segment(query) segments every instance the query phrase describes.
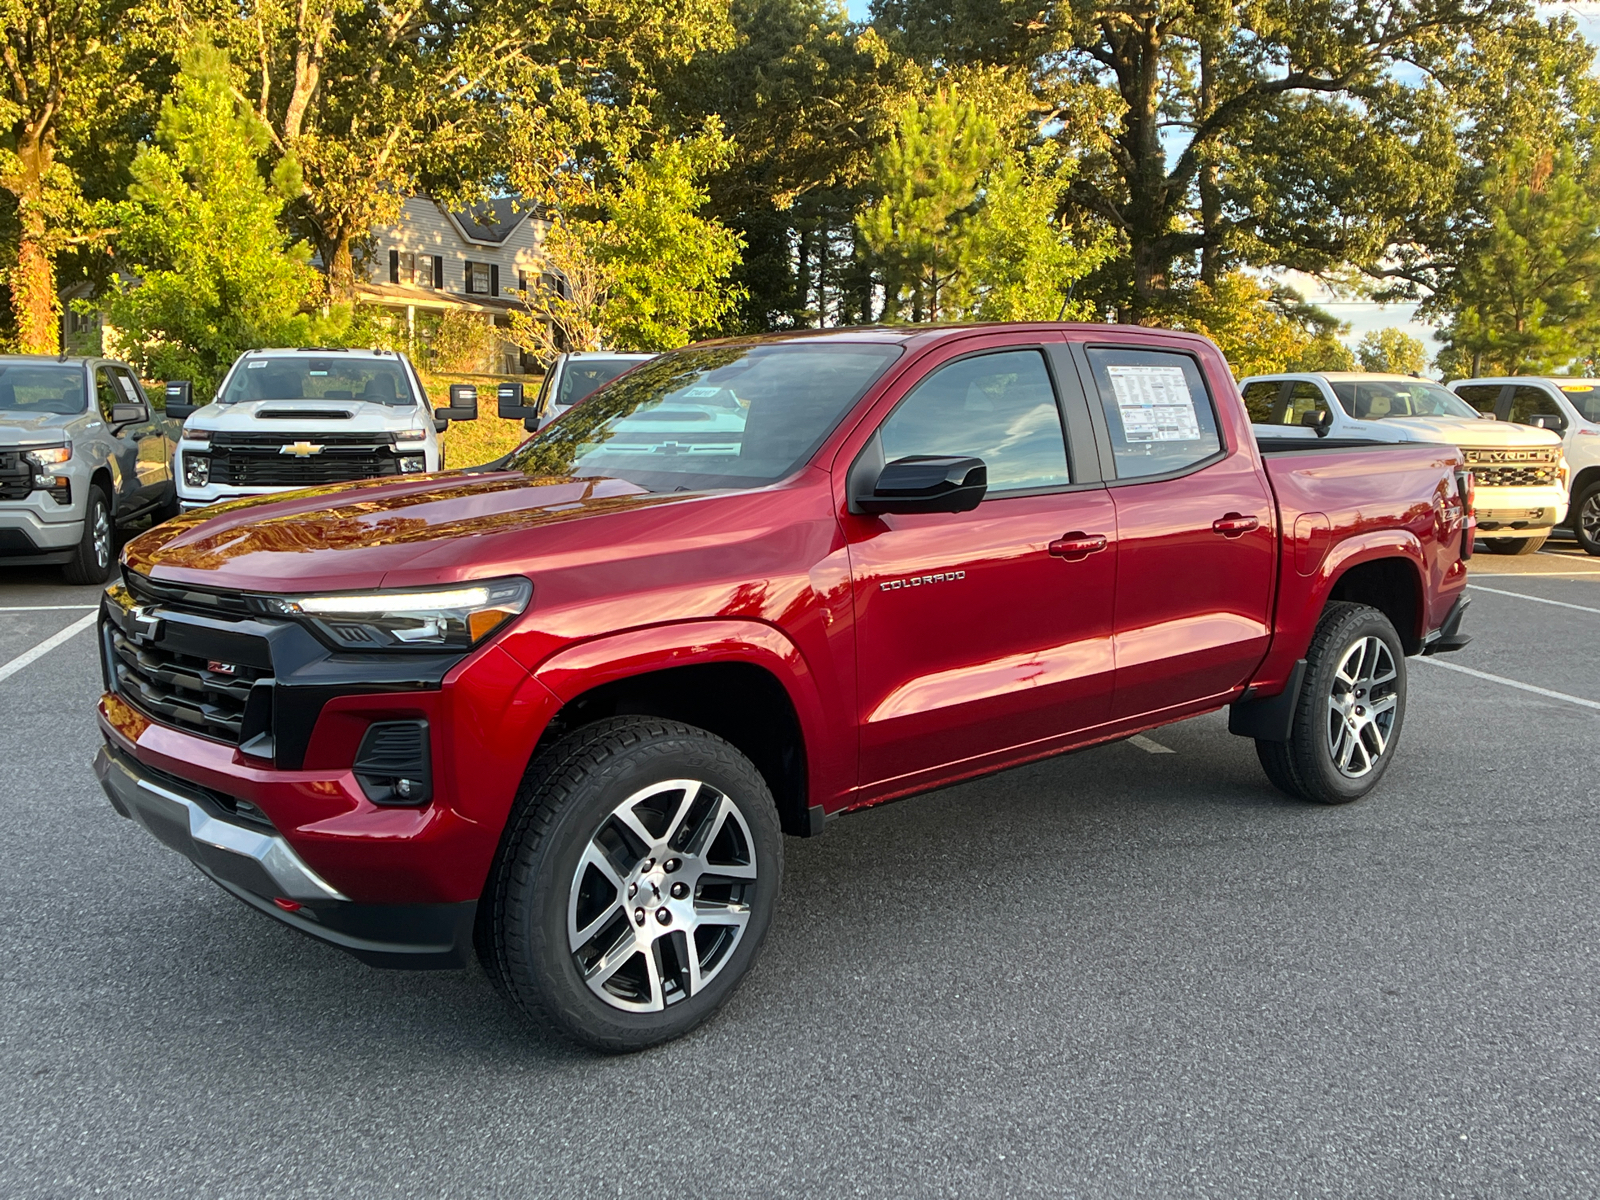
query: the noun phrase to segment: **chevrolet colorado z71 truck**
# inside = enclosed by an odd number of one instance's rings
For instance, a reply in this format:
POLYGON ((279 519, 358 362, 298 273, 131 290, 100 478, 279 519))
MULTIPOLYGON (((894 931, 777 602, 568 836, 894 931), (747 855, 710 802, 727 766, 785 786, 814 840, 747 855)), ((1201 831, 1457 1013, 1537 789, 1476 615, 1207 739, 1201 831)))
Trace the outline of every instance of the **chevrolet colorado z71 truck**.
POLYGON ((828 332, 697 345, 640 365, 525 442, 501 470, 344 484, 188 514, 132 541, 103 604, 99 775, 112 803, 246 904, 376 965, 461 966, 473 947, 498 988, 524 1011, 605 1050, 637 1049, 681 1034, 714 1012, 749 968, 776 911, 785 833, 814 836, 840 814, 1232 705, 1230 729, 1254 739, 1268 778, 1291 795, 1336 804, 1367 794, 1393 759, 1405 716, 1407 657, 1461 646, 1471 486, 1453 446, 1257 442, 1223 357, 1200 336, 1115 326, 1025 325, 828 332))
POLYGON ((193 405, 187 381, 168 381, 167 412, 184 419, 176 464, 179 503, 184 510, 203 508, 224 500, 340 481, 435 472, 443 465, 438 437, 451 421, 477 418, 476 387, 452 385, 450 408, 432 409, 425 390, 406 356, 385 350, 271 349, 245 352, 229 369, 212 404, 193 405))

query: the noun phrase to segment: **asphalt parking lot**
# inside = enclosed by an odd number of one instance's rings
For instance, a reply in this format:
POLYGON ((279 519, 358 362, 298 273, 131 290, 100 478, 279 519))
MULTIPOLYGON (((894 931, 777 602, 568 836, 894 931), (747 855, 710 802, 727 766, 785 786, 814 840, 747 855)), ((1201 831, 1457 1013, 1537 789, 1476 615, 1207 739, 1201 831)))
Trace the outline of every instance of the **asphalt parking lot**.
POLYGON ((1409 710, 1399 756, 1377 794, 1353 806, 1323 810, 1281 798, 1220 714, 848 818, 814 841, 789 840, 786 896, 758 967, 718 1020, 680 1042, 632 1057, 600 1058, 518 1023, 478 973, 379 973, 250 912, 109 807, 90 772, 99 677, 92 636, 78 631, 15 670, 6 666, 87 616, 96 589, 62 587, 47 571, 0 574, 0 1062, 0 1196, 656 1196, 1592 1196, 1600 1191, 1600 788, 1600 564, 1566 542, 1530 559, 1474 558, 1473 646, 1440 662, 1412 663, 1409 710))

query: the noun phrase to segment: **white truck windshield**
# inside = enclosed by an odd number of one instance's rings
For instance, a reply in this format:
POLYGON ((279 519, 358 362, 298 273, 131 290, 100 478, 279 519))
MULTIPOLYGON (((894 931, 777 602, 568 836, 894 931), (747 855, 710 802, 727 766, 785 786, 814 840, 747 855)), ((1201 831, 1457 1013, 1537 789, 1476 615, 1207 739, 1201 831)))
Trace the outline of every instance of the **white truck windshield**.
POLYGON ((307 356, 252 357, 237 366, 219 400, 222 404, 263 400, 336 400, 373 402, 393 406, 411 406, 417 403, 404 372, 396 361, 365 358, 344 359, 307 356))
POLYGON ((1351 417, 1364 420, 1419 417, 1455 417, 1478 418, 1480 414, 1468 404, 1441 386, 1425 381, 1362 381, 1336 380, 1329 384, 1351 417))

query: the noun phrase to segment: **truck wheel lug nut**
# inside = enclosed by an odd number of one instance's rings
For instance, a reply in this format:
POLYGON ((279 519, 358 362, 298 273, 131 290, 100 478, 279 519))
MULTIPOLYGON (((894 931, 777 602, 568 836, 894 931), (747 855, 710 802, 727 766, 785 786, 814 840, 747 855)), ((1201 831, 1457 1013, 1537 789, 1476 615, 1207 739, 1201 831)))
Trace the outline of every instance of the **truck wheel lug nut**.
POLYGON ((688 885, 680 881, 673 884, 671 890, 671 895, 676 899, 680 900, 686 898, 689 892, 688 885))
POLYGON ((681 865, 681 861, 676 858, 669 858, 663 865, 665 871, 669 873, 677 871, 681 865))
POLYGON ((627 895, 630 900, 636 895, 638 888, 637 883, 629 883, 627 890, 627 895))
POLYGON ((645 858, 638 868, 641 873, 646 873, 652 869, 654 865, 654 858, 645 858))
POLYGON ((635 924, 642 926, 645 923, 646 917, 645 911, 642 907, 636 909, 634 913, 635 924))
POLYGON ((656 917, 659 923, 666 925, 671 923, 672 917, 670 910, 665 907, 660 907, 656 913, 656 917))

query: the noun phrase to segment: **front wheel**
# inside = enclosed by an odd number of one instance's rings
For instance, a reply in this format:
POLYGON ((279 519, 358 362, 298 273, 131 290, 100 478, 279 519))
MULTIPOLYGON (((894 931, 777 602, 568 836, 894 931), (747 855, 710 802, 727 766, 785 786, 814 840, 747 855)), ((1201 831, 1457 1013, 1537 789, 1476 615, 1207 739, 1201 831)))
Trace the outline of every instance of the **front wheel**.
POLYGON ((1484 539, 1484 546, 1490 553, 1517 556, 1531 555, 1539 551, 1545 543, 1548 535, 1542 535, 1535 537, 1518 538, 1508 537, 1492 537, 1484 539))
POLYGON ((1600 556, 1600 480, 1583 489, 1574 506, 1576 511, 1572 525, 1579 545, 1590 555, 1600 556))
POLYGON ((479 953, 494 982, 524 1013, 600 1050, 635 1051, 679 1036, 714 1014, 753 963, 778 899, 782 870, 782 840, 775 803, 759 771, 730 744, 705 731, 668 720, 628 717, 602 721, 572 733, 535 759, 524 782, 483 905, 477 940, 479 953))
POLYGON ((72 557, 63 568, 63 575, 69 584, 101 584, 109 578, 114 562, 114 532, 109 503, 104 491, 98 486, 90 485, 87 490, 83 533, 72 557))
POLYGON ((1349 803, 1369 793, 1388 768, 1401 732, 1406 704, 1406 664, 1399 638, 1389 620, 1376 609, 1356 603, 1336 602, 1326 608, 1307 655, 1307 669, 1288 742, 1257 741, 1257 754, 1269 778, 1280 790, 1298 798, 1329 804, 1349 803))

